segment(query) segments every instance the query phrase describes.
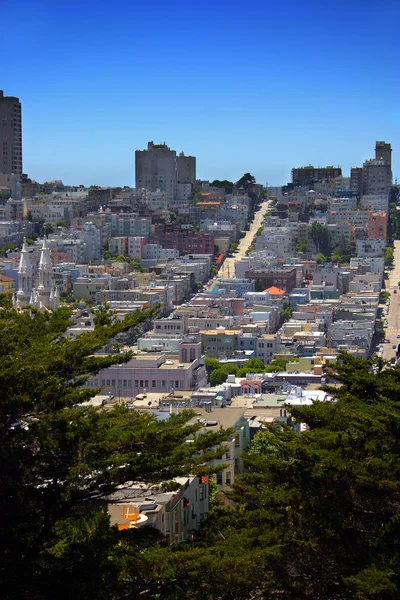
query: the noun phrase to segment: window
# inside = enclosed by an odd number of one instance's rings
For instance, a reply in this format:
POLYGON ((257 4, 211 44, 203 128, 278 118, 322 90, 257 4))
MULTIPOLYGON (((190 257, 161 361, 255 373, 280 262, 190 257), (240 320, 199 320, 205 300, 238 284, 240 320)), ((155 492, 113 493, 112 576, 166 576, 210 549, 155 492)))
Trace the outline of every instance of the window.
POLYGON ((156 380, 152 380, 152 388, 156 388, 156 380))
POLYGON ((239 447, 240 445, 240 438, 239 433, 236 433, 235 436, 235 447, 239 447))
POLYGON ((229 471, 227 472, 226 473, 226 484, 229 485, 231 484, 231 472, 229 471))
POLYGON ((204 487, 202 484, 199 488, 199 500, 202 501, 204 500, 204 487))
POLYGON ((217 485, 222 485, 223 483, 223 478, 222 471, 220 471, 216 473, 216 481, 217 485))

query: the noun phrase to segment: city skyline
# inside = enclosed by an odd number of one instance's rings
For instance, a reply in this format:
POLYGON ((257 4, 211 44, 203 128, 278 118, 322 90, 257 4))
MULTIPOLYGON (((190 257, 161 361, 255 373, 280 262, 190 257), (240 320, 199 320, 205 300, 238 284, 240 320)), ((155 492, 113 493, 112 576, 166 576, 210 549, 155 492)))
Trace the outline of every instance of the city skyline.
POLYGON ((49 4, 18 1, 2 3, 0 13, 9 25, 4 32, 5 48, 12 44, 17 28, 25 43, 15 49, 2 69, 1 88, 6 96, 17 96, 22 103, 24 172, 36 180, 62 179, 66 184, 134 185, 134 155, 152 140, 196 157, 198 178, 238 180, 248 170, 263 184, 280 185, 290 181, 291 168, 309 164, 341 166, 344 176, 372 155, 374 140, 388 140, 394 149, 393 179, 400 173, 396 150, 400 137, 394 102, 399 87, 395 77, 395 37, 391 35, 400 9, 392 2, 329 2, 325 4, 285 2, 283 7, 254 1, 247 8, 221 2, 216 7, 207 2, 195 9, 179 2, 168 8, 157 2, 150 7, 130 7, 127 2, 117 2, 112 13, 92 2, 60 4, 49 9, 49 4))

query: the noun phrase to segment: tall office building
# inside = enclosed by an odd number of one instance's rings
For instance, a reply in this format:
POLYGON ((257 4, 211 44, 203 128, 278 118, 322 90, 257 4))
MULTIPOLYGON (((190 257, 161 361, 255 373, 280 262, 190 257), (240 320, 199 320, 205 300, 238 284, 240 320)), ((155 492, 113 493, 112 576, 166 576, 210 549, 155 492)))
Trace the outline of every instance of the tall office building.
POLYGON ((194 185, 196 181, 196 157, 190 156, 186 156, 182 151, 177 158, 177 182, 180 183, 185 184, 189 183, 194 185))
POLYGON ((135 169, 136 189, 145 189, 152 192, 159 190, 165 193, 165 197, 168 202, 173 202, 177 194, 177 167, 176 152, 172 150, 165 144, 161 144, 157 145, 152 142, 148 142, 147 150, 136 150, 135 155, 135 169))
POLYGON ((4 175, 11 179, 14 175, 19 188, 21 184, 22 168, 22 132, 21 105, 18 98, 5 96, 2 90, 0 90, 0 175, 4 175))

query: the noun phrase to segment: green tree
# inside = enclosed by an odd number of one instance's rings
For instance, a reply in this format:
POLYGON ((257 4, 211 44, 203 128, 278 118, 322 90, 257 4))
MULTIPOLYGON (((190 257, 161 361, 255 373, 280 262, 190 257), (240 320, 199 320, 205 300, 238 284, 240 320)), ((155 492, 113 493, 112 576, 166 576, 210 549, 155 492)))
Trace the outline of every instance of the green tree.
POLYGON ((327 260, 325 256, 323 254, 319 253, 315 256, 315 262, 316 260, 317 264, 325 264, 327 260))
POLYGON ((296 244, 296 252, 303 253, 307 252, 308 250, 308 242, 307 240, 299 239, 296 244))
POLYGON ((256 180, 254 176, 249 173, 245 173, 235 184, 237 188, 243 188, 246 190, 252 185, 256 183, 256 180))
POLYGON ((265 368, 265 364, 264 363, 261 359, 255 358, 251 358, 244 363, 243 366, 244 369, 252 369, 256 370, 253 372, 264 372, 265 368))
POLYGON ((45 235, 45 236, 54 232, 54 228, 52 224, 48 222, 45 222, 43 225, 43 235, 45 235))
POLYGON ((388 247, 385 250, 385 265, 388 266, 392 266, 394 261, 394 256, 393 249, 388 247))
POLYGON ((104 260, 115 260, 117 258, 116 256, 112 254, 112 252, 108 250, 104 250, 103 252, 103 256, 104 260))
POLYGON ((117 256, 116 262, 121 263, 129 262, 128 261, 128 257, 125 255, 121 254, 117 256))
POLYGON ((0 582, 1 596, 9 600, 54 598, 61 593, 67 597, 103 599, 127 597, 127 593, 139 598, 133 585, 142 585, 141 590, 147 589, 146 574, 154 557, 144 566, 144 547, 160 543, 151 534, 128 532, 121 534, 110 526, 106 508, 111 493, 130 481, 165 482, 179 474, 204 472, 204 464, 211 456, 207 449, 218 444, 225 436, 220 432, 198 436, 198 426, 187 426, 188 411, 159 422, 155 416, 119 407, 107 411, 90 407, 87 402, 100 390, 82 387, 88 376, 114 364, 124 363, 131 358, 131 353, 101 355, 95 353, 118 333, 140 324, 149 314, 137 312, 130 315, 122 322, 96 326, 95 331, 71 340, 64 335, 71 322, 71 312, 64 308, 54 313, 42 313, 30 310, 18 312, 8 309, 0 310, 0 436, 0 507, 2 516, 0 582), (183 444, 189 435, 194 436, 194 445, 183 444), (132 568, 141 583, 127 576, 132 568))
POLYGON ((221 369, 216 369, 211 372, 210 377, 210 385, 213 386, 218 385, 225 382, 227 378, 228 374, 223 368, 219 368, 221 369))
POLYGON ((400 367, 372 372, 370 362, 342 355, 337 366, 337 377, 343 386, 326 390, 336 396, 336 402, 316 402, 311 406, 293 407, 290 412, 296 423, 307 424, 307 431, 299 435, 289 426, 269 426, 256 436, 252 449, 244 456, 248 470, 235 482, 232 498, 237 503, 233 509, 213 510, 193 546, 186 550, 179 548, 172 555, 163 576, 163 596, 166 600, 178 597, 227 600, 242 598, 302 600, 398 600, 400 585, 400 556, 398 551, 400 468, 399 421, 400 395, 400 367))
POLYGON ((382 342, 385 338, 385 329, 383 323, 381 319, 377 319, 375 325, 375 332, 376 338, 378 343, 382 342))
POLYGON ((322 254, 326 256, 329 256, 331 252, 331 236, 328 227, 318 222, 313 222, 311 227, 309 230, 309 237, 315 245, 317 252, 322 254))
POLYGON ((56 223, 56 227, 67 228, 68 226, 66 222, 64 221, 59 221, 56 223))
POLYGON ((221 188, 223 188, 227 194, 232 194, 234 185, 233 182, 226 180, 221 180, 223 181, 217 180, 215 180, 211 182, 211 186, 221 188))
POLYGON ((280 315, 283 322, 285 322, 291 319, 293 312, 293 310, 289 305, 284 308, 280 315))
POLYGON ((340 263, 344 262, 345 263, 349 263, 352 255, 353 254, 351 246, 346 240, 343 235, 338 244, 334 249, 332 253, 332 261, 340 263))
POLYGON ((272 360, 266 369, 266 372, 281 372, 286 370, 286 364, 291 361, 288 360, 290 359, 279 358, 272 360))
POLYGON ((215 370, 217 369, 221 369, 222 367, 221 363, 216 359, 212 358, 206 358, 205 361, 205 365, 208 377, 210 377, 211 373, 215 370))
POLYGON ((221 367, 224 372, 228 374, 235 374, 235 376, 239 369, 237 365, 228 363, 226 364, 225 364, 221 367))
POLYGON ((15 244, 9 243, 11 244, 3 244, 0 248, 0 256, 3 257, 7 257, 7 253, 10 251, 14 250, 17 247, 16 244, 15 244))

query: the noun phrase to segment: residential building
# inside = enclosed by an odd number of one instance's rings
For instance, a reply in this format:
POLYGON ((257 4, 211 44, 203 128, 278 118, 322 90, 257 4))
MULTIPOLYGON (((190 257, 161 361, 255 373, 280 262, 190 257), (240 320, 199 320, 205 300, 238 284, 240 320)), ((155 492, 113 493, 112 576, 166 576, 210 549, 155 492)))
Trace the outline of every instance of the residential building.
POLYGON ((14 279, 0 273, 0 293, 5 294, 13 294, 15 287, 14 288, 15 283, 14 279))
POLYGON ((117 525, 120 530, 127 529, 132 526, 127 517, 129 510, 135 510, 137 517, 133 525, 135 529, 143 526, 152 527, 164 534, 167 543, 178 543, 184 541, 191 541, 194 533, 209 510, 209 493, 208 476, 186 476, 177 478, 173 481, 181 485, 179 489, 174 491, 166 491, 157 486, 152 486, 142 483, 136 483, 129 486, 125 485, 112 494, 108 508, 112 525, 117 525))
POLYGON ((389 197, 387 193, 382 194, 366 194, 361 197, 361 208, 365 210, 380 211, 384 211, 388 212, 389 197))
POLYGON ((259 268, 261 269, 249 269, 245 274, 245 278, 255 281, 256 288, 265 289, 273 286, 277 286, 287 292, 290 292, 296 285, 296 268, 286 269, 278 269, 272 270, 259 268))
POLYGON ((160 190, 166 194, 166 198, 168 202, 173 202, 177 195, 177 168, 176 151, 172 150, 165 144, 156 144, 149 142, 146 150, 136 150, 135 155, 135 185, 136 189, 145 189, 153 192, 160 190))
POLYGON ((383 211, 376 212, 369 212, 368 216, 367 229, 367 239, 372 240, 386 240, 387 234, 387 213, 383 211))
POLYGON ((149 352, 137 354, 134 358, 127 363, 112 366, 101 371, 96 375, 89 377, 87 387, 102 387, 122 397, 133 397, 137 394, 146 391, 169 393, 173 391, 194 389, 205 384, 207 379, 204 361, 201 355, 201 344, 196 342, 191 343, 181 341, 178 358, 174 355, 168 355, 149 352))
POLYGON ((350 173, 350 189, 356 191, 357 195, 361 195, 362 193, 363 187, 362 183, 363 169, 360 167, 352 167, 350 173))
POLYGON ((357 251, 357 257, 380 257, 384 255, 384 249, 386 245, 386 240, 382 239, 373 239, 369 240, 363 239, 356 239, 357 251))
POLYGON ((182 151, 176 159, 177 167, 177 184, 189 184, 194 185, 196 181, 196 157, 190 156, 186 156, 182 151))
POLYGON ((296 186, 307 186, 323 180, 335 179, 342 176, 342 171, 340 167, 326 166, 328 167, 320 167, 316 168, 310 165, 305 167, 292 168, 292 183, 296 184, 296 186))
POLYGON ((238 336, 241 334, 240 330, 227 330, 222 327, 214 330, 206 330, 201 332, 202 351, 208 358, 225 359, 229 358, 238 348, 238 336))
POLYGON ((139 259, 143 257, 143 250, 146 242, 146 238, 142 236, 141 237, 137 236, 128 236, 127 251, 128 255, 131 259, 135 258, 139 258, 139 259))
POLYGON ((0 174, 11 175, 13 174, 17 176, 17 189, 14 190, 17 197, 21 197, 22 161, 22 130, 21 103, 17 97, 5 96, 2 90, 0 90, 0 139, 1 143, 0 154, 0 174))

